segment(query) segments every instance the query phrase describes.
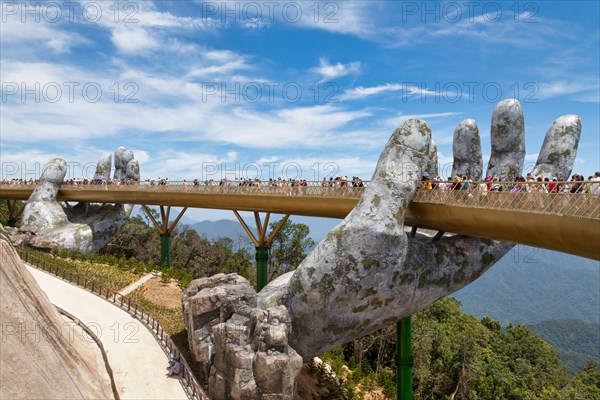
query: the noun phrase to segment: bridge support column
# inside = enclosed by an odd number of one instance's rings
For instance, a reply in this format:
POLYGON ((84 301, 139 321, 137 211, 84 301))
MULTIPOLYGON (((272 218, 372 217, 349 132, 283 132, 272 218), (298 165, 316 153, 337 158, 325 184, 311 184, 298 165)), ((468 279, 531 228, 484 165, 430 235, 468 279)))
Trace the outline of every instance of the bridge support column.
POLYGON ((6 200, 8 215, 0 208, 0 214, 4 220, 7 226, 12 227, 16 227, 18 222, 21 217, 25 207, 19 200, 6 200))
POLYGON ((270 215, 271 213, 267 212, 263 223, 258 212, 254 212, 254 215, 258 234, 258 238, 254 235, 246 223, 240 215, 238 211, 234 210, 233 212, 256 248, 255 261, 256 259, 256 281, 257 279, 256 287, 258 293, 268 282, 268 268, 270 247, 276 235, 288 220, 289 214, 284 217, 278 224, 268 237, 266 234, 270 215))
POLYGON ((161 233, 160 236, 160 240, 161 244, 160 249, 160 265, 166 266, 170 266, 170 244, 171 234, 169 233, 161 233))
POLYGON ((413 362, 412 347, 412 317, 409 316, 397 322, 396 331, 396 362, 397 394, 397 400, 412 400, 413 396, 412 385, 412 369, 414 361, 413 362))
POLYGON ((165 211, 165 206, 160 206, 160 212, 161 216, 160 223, 152 214, 150 210, 146 205, 142 205, 142 208, 160 235, 160 241, 161 245, 160 252, 160 266, 170 267, 171 260, 170 251, 171 234, 179 221, 187 209, 187 207, 183 208, 174 221, 170 225, 169 222, 171 207, 167 206, 165 211))
POLYGON ((255 254, 257 273, 256 271, 257 282, 256 287, 258 292, 267 285, 268 281, 268 267, 270 246, 264 246, 262 247, 256 247, 256 254, 255 254))

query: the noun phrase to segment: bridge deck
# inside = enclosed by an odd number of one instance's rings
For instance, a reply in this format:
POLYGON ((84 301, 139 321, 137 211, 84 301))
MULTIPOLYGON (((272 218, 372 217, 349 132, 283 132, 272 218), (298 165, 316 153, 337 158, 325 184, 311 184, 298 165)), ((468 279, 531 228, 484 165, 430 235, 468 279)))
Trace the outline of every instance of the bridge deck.
MULTIPOLYGON (((432 190, 420 189, 408 208, 405 217, 405 225, 513 242, 565 252, 593 259, 600 260, 600 196, 583 193, 545 193, 529 192, 461 190, 432 190)), ((344 218, 354 207, 364 191, 364 187, 321 187, 320 183, 309 186, 277 187, 261 183, 256 186, 216 185, 211 186, 176 183, 165 185, 136 184, 118 185, 63 185, 56 196, 59 201, 74 201, 155 205, 266 212, 321 217, 344 218)), ((34 189, 34 185, 0 185, 0 199, 27 200, 34 189)))

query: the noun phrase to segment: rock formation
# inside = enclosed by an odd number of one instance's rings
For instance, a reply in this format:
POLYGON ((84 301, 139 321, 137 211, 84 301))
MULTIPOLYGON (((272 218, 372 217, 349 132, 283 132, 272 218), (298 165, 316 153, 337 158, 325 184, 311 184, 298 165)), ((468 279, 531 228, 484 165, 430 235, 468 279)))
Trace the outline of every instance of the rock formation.
POLYGON ((466 176, 475 179, 482 176, 483 166, 482 152, 478 127, 476 121, 472 119, 467 119, 459 123, 454 132, 453 141, 453 153, 454 159, 451 177, 459 176, 461 177, 466 176))
MULTIPOLYGON (((434 243, 429 235, 419 234, 413 238, 403 230, 404 212, 418 186, 420 176, 429 160, 430 130, 425 121, 407 120, 392 136, 382 153, 369 187, 355 208, 306 258, 295 271, 282 276, 270 284, 258 294, 258 306, 262 308, 285 305, 291 315, 293 329, 289 339, 291 345, 306 361, 323 352, 387 326, 426 307, 441 297, 449 295, 476 279, 512 248, 514 244, 459 235, 445 235, 434 243)), ((492 121, 492 154, 488 174, 495 173, 503 179, 520 175, 525 153, 522 110, 517 100, 502 101, 495 109, 492 121)), ((550 130, 542 148, 540 161, 552 160, 544 166, 546 172, 556 176, 566 176, 572 167, 581 125, 577 117, 564 117, 550 130), (569 137, 564 146, 555 143, 564 137, 569 137)), ((480 151, 462 153, 456 170, 464 170, 480 165, 480 151)), ((473 174, 474 181, 482 178, 473 174)))
MULTIPOLYGON (((390 325, 425 308, 438 299, 451 294, 478 278, 515 245, 510 243, 447 233, 434 242, 429 234, 409 235, 404 226, 404 213, 419 186, 422 175, 435 159, 429 126, 424 121, 410 119, 393 133, 382 153, 370 184, 352 212, 318 244, 296 269, 270 282, 256 297, 239 277, 222 275, 195 281, 183 298, 185 318, 195 358, 206 366, 214 357, 210 370, 210 391, 218 398, 261 398, 258 390, 264 371, 258 357, 247 351, 261 352, 255 338, 257 328, 256 315, 268 315, 276 309, 279 321, 286 320, 286 351, 278 350, 280 354, 298 352, 306 362, 326 351, 390 325), (287 322, 287 315, 291 316, 291 329, 287 322)), ((523 114, 518 100, 505 100, 497 105, 493 113, 491 135, 492 151, 487 173, 508 181, 520 175, 525 155, 523 114)), ((580 118, 571 115, 560 117, 548 131, 534 172, 563 178, 569 175, 574 161, 581 130, 580 118)), ((481 180, 482 160, 478 129, 475 120, 465 120, 455 130, 455 163, 453 173, 468 175, 474 180, 481 180)))
POLYGON ((519 101, 510 98, 499 103, 494 110, 492 118, 491 135, 491 144, 492 150, 486 174, 488 176, 498 176, 504 181, 512 181, 521 174, 525 156, 524 115, 519 101))
POLYGON ((2 323, 2 341, 0 355, 0 399, 113 399, 109 378, 103 361, 95 343, 86 341, 80 334, 73 334, 73 324, 62 319, 60 315, 25 267, 12 247, 4 238, 0 226, 0 268, 2 273, 0 277, 0 319, 2 323))
POLYGON ((111 175, 112 163, 112 153, 103 153, 98 162, 94 178, 95 179, 109 180, 111 175))
POLYGON ((139 166, 138 162, 134 159, 134 155, 132 151, 127 149, 123 147, 119 147, 115 152, 115 172, 114 179, 116 180, 129 179, 139 181, 140 176, 139 173, 139 166))
MULTIPOLYGON (((64 207, 57 201, 56 196, 66 174, 66 161, 56 157, 47 164, 34 191, 26 204, 23 214, 20 232, 32 232, 42 241, 50 242, 65 248, 77 250, 84 253, 94 252, 105 246, 120 229, 124 225, 127 211, 123 204, 110 204, 80 203, 72 207, 64 207)), ((121 147, 115 153, 115 178, 124 179, 139 180, 139 164, 134 158, 133 152, 121 147)), ((111 153, 105 153, 100 158, 97 165, 95 177, 109 178, 111 170, 111 153)))
POLYGON ((235 274, 219 274, 209 278, 203 278, 193 281, 182 296, 184 317, 188 332, 190 346, 194 357, 201 365, 209 380, 209 394, 213 400, 238 399, 292 400, 295 394, 296 378, 302 367, 302 359, 288 344, 288 337, 291 332, 291 321, 286 307, 278 306, 262 309, 256 308, 256 293, 247 280, 235 274))
POLYGON ((539 154, 535 168, 532 172, 534 176, 542 176, 551 179, 555 176, 559 180, 568 180, 575 160, 577 150, 581 132, 581 119, 576 115, 565 115, 555 120, 553 124, 547 132, 542 150, 539 154))

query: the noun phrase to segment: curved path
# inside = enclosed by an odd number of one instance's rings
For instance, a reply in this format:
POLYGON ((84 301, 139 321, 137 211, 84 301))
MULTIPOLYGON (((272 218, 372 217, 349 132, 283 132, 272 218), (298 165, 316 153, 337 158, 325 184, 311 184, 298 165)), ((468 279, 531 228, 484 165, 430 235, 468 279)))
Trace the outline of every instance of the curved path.
POLYGON ((141 323, 119 308, 83 289, 70 284, 45 272, 26 266, 53 304, 62 308, 77 317, 97 335, 102 342, 114 375, 115 382, 121 399, 154 399, 158 400, 179 399, 188 399, 178 379, 165 377, 168 358, 152 335, 141 323))

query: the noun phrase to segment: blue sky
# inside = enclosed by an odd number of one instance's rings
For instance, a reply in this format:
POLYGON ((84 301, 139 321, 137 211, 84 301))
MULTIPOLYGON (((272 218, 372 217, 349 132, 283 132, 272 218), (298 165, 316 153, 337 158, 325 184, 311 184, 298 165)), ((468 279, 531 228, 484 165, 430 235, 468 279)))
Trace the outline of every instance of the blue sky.
MULTIPOLYGON (((574 170, 587 176, 600 169, 600 65, 599 3, 595 1, 480 2, 320 1, 292 2, 232 1, 66 2, 34 3, 2 1, 0 76, 2 83, 0 138, 3 178, 31 177, 53 156, 63 157, 72 165, 71 176, 90 176, 101 153, 125 146, 133 150, 141 164, 142 178, 191 179, 260 174, 262 178, 282 176, 315 179, 337 174, 370 178, 379 155, 390 134, 405 119, 416 116, 429 122, 438 146, 442 175, 447 175, 452 158, 452 135, 457 123, 469 117, 478 121, 486 161, 489 154, 489 133, 492 110, 499 100, 515 97, 521 101, 525 113, 527 162, 533 166, 548 127, 562 114, 579 114, 584 128, 574 170)), ((194 218, 232 216, 225 212, 194 211, 194 218)))

